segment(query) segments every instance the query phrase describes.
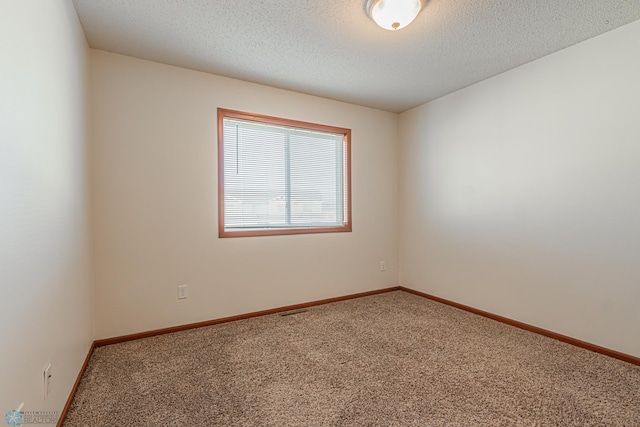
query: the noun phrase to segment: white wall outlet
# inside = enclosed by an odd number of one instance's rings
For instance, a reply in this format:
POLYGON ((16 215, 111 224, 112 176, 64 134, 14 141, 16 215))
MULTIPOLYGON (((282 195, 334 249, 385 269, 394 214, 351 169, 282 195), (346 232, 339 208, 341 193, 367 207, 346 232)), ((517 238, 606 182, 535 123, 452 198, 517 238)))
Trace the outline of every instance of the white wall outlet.
POLYGON ((178 288, 178 299, 186 299, 188 298, 187 289, 187 285, 179 285, 178 288))
POLYGON ((50 389, 51 382, 52 376, 52 367, 50 363, 44 368, 43 375, 43 383, 44 399, 45 397, 45 400, 49 393, 50 389))
POLYGON ((380 264, 380 271, 382 272, 386 271, 386 261, 381 261, 380 264))

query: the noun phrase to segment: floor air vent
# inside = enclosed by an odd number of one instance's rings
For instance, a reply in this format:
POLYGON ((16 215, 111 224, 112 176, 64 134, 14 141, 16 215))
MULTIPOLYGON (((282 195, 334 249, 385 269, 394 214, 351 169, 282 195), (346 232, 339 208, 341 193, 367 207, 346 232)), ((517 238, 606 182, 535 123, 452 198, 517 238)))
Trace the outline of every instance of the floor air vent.
POLYGON ((309 310, 305 309, 298 309, 296 310, 295 310, 279 313, 280 316, 287 316, 294 315, 306 312, 309 310))

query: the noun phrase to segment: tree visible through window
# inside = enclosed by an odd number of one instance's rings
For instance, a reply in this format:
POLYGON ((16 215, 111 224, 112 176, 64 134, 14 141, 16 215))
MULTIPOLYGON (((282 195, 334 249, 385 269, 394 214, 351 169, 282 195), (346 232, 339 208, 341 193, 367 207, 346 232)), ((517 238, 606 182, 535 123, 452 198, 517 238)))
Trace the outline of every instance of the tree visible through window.
POLYGON ((219 213, 219 236, 226 237, 351 231, 350 202, 350 130, 341 128, 220 109, 218 113, 219 213))

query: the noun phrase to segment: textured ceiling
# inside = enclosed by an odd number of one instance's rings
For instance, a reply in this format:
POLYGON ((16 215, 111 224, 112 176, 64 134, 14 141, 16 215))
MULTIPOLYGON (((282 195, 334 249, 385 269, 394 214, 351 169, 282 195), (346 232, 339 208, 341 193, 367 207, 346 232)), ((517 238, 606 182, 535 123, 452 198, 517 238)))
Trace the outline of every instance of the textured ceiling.
POLYGON ((73 0, 91 47, 150 60, 395 112, 403 111, 640 18, 640 0, 430 0, 412 24, 396 32, 380 29, 365 13, 364 0, 73 0))

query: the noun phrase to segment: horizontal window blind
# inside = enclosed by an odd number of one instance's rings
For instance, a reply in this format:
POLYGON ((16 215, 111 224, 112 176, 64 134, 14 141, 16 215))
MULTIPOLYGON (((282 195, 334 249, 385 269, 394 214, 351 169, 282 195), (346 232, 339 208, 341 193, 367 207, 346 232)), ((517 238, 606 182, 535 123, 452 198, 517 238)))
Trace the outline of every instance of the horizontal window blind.
POLYGON ((225 231, 244 230, 342 227, 348 222, 347 147, 344 134, 319 131, 224 116, 222 123, 223 127, 223 200, 224 227, 225 231))

